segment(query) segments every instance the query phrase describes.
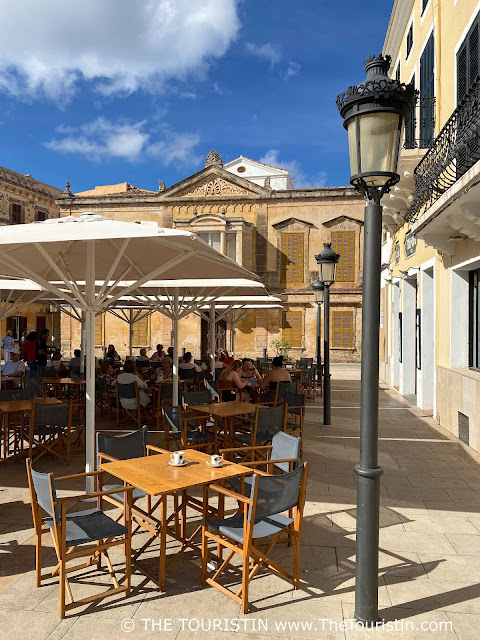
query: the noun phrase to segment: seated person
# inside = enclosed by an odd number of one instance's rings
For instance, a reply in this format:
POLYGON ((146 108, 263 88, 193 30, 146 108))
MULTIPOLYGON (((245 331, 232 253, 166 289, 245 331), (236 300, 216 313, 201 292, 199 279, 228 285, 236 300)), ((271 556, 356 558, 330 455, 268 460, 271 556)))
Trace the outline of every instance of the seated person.
POLYGON ((169 347, 168 346, 167 352, 167 356, 171 358, 173 362, 173 350, 174 352, 173 346, 169 347))
POLYGON ((63 363, 61 357, 61 351, 56 351, 51 355, 51 360, 47 362, 47 367, 52 367, 54 376, 62 377, 66 377, 68 375, 68 371, 67 367, 63 363))
POLYGON ((10 351, 10 360, 3 365, 1 369, 1 373, 2 377, 15 378, 14 385, 20 387, 21 385, 21 378, 24 376, 26 367, 24 362, 20 358, 20 354, 17 348, 12 348, 10 351))
POLYGON ((110 398, 113 400, 116 396, 116 392, 114 386, 114 380, 115 382, 113 367, 108 363, 103 363, 100 368, 100 372, 98 378, 100 379, 104 379, 106 387, 110 394, 110 398))
POLYGON ((283 381, 288 382, 292 382, 291 377, 289 373, 283 367, 283 356, 278 356, 273 359, 272 364, 272 368, 267 371, 263 379, 259 382, 258 386, 263 389, 267 387, 267 385, 272 389, 276 389, 277 385, 277 382, 283 381))
POLYGON ((192 356, 191 352, 186 352, 183 357, 183 359, 179 364, 179 369, 185 370, 189 370, 194 369, 197 373, 201 373, 202 370, 200 366, 199 366, 192 360, 192 356))
POLYGON ((119 355, 116 351, 115 347, 113 344, 109 344, 104 359, 110 359, 116 362, 120 361, 121 359, 119 355))
POLYGON ((229 366, 234 362, 234 358, 231 356, 229 356, 228 351, 224 350, 221 353, 219 360, 225 364, 223 365, 229 366))
POLYGON ((172 367, 173 361, 168 356, 162 359, 161 368, 157 369, 156 376, 156 380, 158 383, 162 382, 171 381, 173 374, 172 367))
POLYGON ((222 370, 219 380, 219 390, 226 390, 230 389, 235 393, 237 401, 238 400, 246 402, 250 402, 250 393, 244 388, 251 385, 248 382, 242 381, 239 375, 242 365, 241 360, 235 360, 232 365, 222 370))
POLYGON ((166 354, 163 350, 163 345, 161 344, 157 344, 156 351, 150 358, 151 362, 158 362, 162 360, 166 355, 166 354))
MULTIPOLYGON (((142 407, 145 407, 150 404, 150 399, 143 389, 147 389, 147 384, 138 373, 135 366, 135 361, 129 360, 125 362, 123 370, 112 383, 113 384, 130 384, 136 381, 139 391, 139 396, 142 407)), ((135 410, 137 407, 135 398, 121 398, 120 401, 123 408, 131 410, 135 410)))
POLYGON ((74 358, 71 359, 69 364, 70 368, 73 368, 80 369, 81 365, 81 352, 79 349, 75 349, 74 352, 74 358))
POLYGON ((145 366, 149 363, 149 359, 147 355, 147 351, 146 348, 141 348, 139 354, 140 354, 136 359, 136 363, 137 363, 141 366, 145 366))
POLYGON ((259 381, 263 378, 255 367, 252 360, 249 358, 243 358, 242 363, 242 367, 239 372, 240 378, 244 381, 250 381, 253 379, 259 381))

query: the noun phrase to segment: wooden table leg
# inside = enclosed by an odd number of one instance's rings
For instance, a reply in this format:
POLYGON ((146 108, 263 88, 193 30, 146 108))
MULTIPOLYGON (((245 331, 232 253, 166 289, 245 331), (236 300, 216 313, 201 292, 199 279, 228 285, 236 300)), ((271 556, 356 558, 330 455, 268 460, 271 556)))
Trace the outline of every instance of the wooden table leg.
POLYGON ((166 560, 166 544, 167 522, 167 495, 162 495, 160 506, 161 514, 160 519, 161 523, 160 538, 160 546, 159 569, 159 588, 161 592, 165 591, 166 560))

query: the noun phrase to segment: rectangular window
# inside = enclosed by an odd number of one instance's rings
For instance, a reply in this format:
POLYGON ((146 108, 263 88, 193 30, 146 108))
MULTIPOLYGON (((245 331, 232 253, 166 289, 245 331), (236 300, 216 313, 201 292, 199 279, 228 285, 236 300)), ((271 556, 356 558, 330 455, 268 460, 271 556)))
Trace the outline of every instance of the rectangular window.
POLYGON ((95 346, 104 346, 104 314, 100 314, 95 316, 95 346))
POLYGON ((353 335, 353 311, 331 311, 332 319, 332 348, 353 348, 354 344, 353 335))
POLYGON ((133 346, 143 347, 149 345, 149 316, 144 316, 133 324, 133 333, 132 338, 133 346))
POLYGON ((18 203, 12 202, 10 206, 10 224, 20 224, 24 222, 23 213, 23 206, 18 203))
POLYGON ((336 231, 331 233, 331 241, 333 250, 340 254, 340 258, 337 267, 336 282, 355 282, 355 231, 336 231))
POLYGON ((226 256, 236 261, 237 258, 236 253, 236 236, 237 234, 233 232, 226 233, 226 256))
MULTIPOLYGON (((405 128, 405 140, 404 147, 407 149, 413 149, 417 147, 416 132, 416 108, 410 114, 410 116, 406 123, 405 128)), ((409 84, 415 88, 415 74, 414 74, 409 84)))
POLYGON ((434 34, 432 33, 421 56, 420 61, 420 98, 419 102, 420 108, 419 148, 428 148, 433 139, 434 131, 434 97, 435 93, 434 70, 434 34))
POLYGON ((281 236, 281 276, 282 282, 286 284, 293 283, 304 283, 304 233, 283 233, 281 236))
POLYGON ((476 17, 468 33, 457 54, 457 104, 464 98, 475 82, 479 73, 479 26, 480 12, 476 17))
POLYGON ((479 270, 471 271, 469 277, 469 367, 475 369, 480 369, 480 282, 480 268, 479 270))
POLYGON ((219 252, 221 252, 221 236, 220 232, 202 232, 197 234, 199 237, 213 248, 219 252))
POLYGON ((12 336, 15 340, 19 340, 23 334, 23 333, 27 331, 27 317, 21 316, 10 316, 6 318, 6 329, 12 331, 12 336))
POLYGON ((37 209, 35 212, 35 220, 38 221, 43 221, 47 220, 48 216, 48 212, 45 210, 41 209, 37 209))
POLYGON ((292 347, 301 348, 303 345, 302 311, 289 311, 287 312, 283 312, 283 318, 282 322, 283 336, 284 341, 291 345, 292 347))
POLYGON ((409 55, 413 46, 413 24, 412 22, 409 29, 407 34, 406 45, 406 57, 407 59, 409 55))
POLYGON ((396 69, 395 75, 395 79, 398 81, 400 81, 401 77, 401 69, 400 62, 399 62, 396 69))
POLYGON ((427 6, 428 6, 429 0, 422 0, 422 6, 421 15, 423 15, 427 6))

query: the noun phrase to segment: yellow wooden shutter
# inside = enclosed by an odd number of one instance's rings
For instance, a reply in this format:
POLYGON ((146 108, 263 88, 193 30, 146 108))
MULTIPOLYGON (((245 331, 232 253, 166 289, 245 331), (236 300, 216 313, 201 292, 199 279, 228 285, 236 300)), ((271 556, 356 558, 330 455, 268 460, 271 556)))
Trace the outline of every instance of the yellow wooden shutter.
POLYGON ((335 231, 331 233, 332 249, 341 255, 337 267, 336 281, 341 282, 355 282, 355 231, 335 231))
POLYGON ((133 346, 147 346, 149 343, 149 316, 145 316, 133 324, 133 333, 132 338, 133 342, 133 346))
POLYGON ((332 325, 332 346, 336 348, 353 348, 353 311, 332 311, 332 319, 331 317, 332 325))
POLYGON ((104 314, 99 315, 95 316, 95 346, 104 346, 104 314))
POLYGON ((281 277, 283 283, 304 283, 304 233, 285 233, 281 235, 281 277))
POLYGON ((290 312, 283 312, 283 339, 293 347, 300 348, 302 347, 303 340, 302 311, 292 311, 290 312))

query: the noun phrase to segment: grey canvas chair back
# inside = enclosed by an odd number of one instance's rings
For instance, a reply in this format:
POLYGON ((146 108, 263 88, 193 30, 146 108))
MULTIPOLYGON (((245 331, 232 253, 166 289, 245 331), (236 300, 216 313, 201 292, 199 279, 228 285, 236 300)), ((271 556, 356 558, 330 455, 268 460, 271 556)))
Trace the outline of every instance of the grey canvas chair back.
MULTIPOLYGON (((301 439, 290 435, 281 431, 276 433, 275 433, 272 439, 272 446, 270 458, 271 460, 294 459, 298 459, 300 455, 301 443, 301 439)), ((275 467, 281 469, 282 471, 289 472, 289 463, 287 462, 273 464, 275 467)), ((293 467, 296 468, 297 464, 293 467)))
POLYGON ((271 432, 282 429, 284 417, 284 407, 283 405, 276 407, 258 407, 258 420, 257 425, 258 431, 263 431, 271 432))
POLYGON ((43 378, 44 377, 53 377, 54 374, 53 367, 49 366, 51 367, 45 367, 44 374, 43 378))
POLYGON ((120 435, 109 435, 105 433, 97 432, 96 436, 97 440, 97 453, 103 453, 111 457, 121 460, 127 460, 133 458, 137 458, 146 456, 146 447, 148 443, 148 428, 145 426, 138 430, 120 435))
POLYGON ((305 410, 305 402, 306 398, 304 394, 291 393, 287 391, 284 395, 284 401, 288 408, 289 413, 300 415, 301 412, 304 416, 305 410), (302 407, 300 408, 290 408, 292 407, 302 407))
POLYGON ((103 394, 107 392, 107 385, 106 380, 104 376, 99 376, 97 379, 97 388, 98 392, 103 394))
POLYGON ((33 394, 33 397, 42 397, 42 390, 41 379, 38 371, 32 371, 34 372, 28 371, 30 372, 26 372, 25 381, 25 389, 29 391, 33 394))
POLYGON ((38 504, 51 518, 55 517, 55 521, 59 523, 59 517, 58 508, 55 508, 55 516, 52 509, 52 496, 55 503, 56 499, 56 493, 54 480, 51 474, 40 473, 33 470, 31 466, 31 461, 29 461, 30 469, 32 476, 33 486, 38 504))
MULTIPOLYGON (((218 399, 219 395, 216 389, 212 386, 217 381, 211 381, 205 380, 205 384, 206 388, 214 399, 218 399)), ((218 384, 214 386, 218 386, 218 384)))
POLYGON ((313 364, 313 358, 300 358, 299 362, 298 360, 299 366, 299 368, 306 369, 311 368, 313 364))
POLYGON ((35 403, 34 419, 34 426, 50 426, 54 425, 59 426, 67 426, 69 421, 70 407, 70 402, 63 402, 58 404, 47 404, 35 403))
POLYGON ((210 404, 212 401, 212 395, 208 389, 203 391, 189 392, 184 392, 182 395, 183 403, 187 405, 199 405, 210 404))
POLYGON ((304 368, 302 371, 302 382, 307 383, 311 383, 314 381, 315 373, 315 369, 312 367, 308 368, 304 368))
POLYGON ((136 383, 134 382, 126 384, 120 384, 117 382, 119 397, 125 399, 136 399, 136 383))
POLYGON ((278 401, 284 401, 284 397, 286 392, 296 393, 297 387, 297 382, 279 381, 278 384, 278 395, 277 397, 278 401))
POLYGON ((10 390, 0 390, 0 401, 28 400, 33 399, 34 395, 32 390, 22 389, 14 389, 10 390))
POLYGON ((160 394, 161 401, 162 400, 171 400, 173 397, 173 383, 161 383, 160 394))
POLYGON ((175 406, 164 404, 164 410, 167 423, 170 430, 175 433, 181 431, 181 407, 173 407, 175 406))
POLYGON ((195 369, 185 369, 179 368, 179 373, 180 379, 185 380, 196 380, 197 378, 197 374, 195 369))
POLYGON ((80 367, 81 366, 72 366, 70 371, 71 375, 72 378, 79 379, 81 378, 80 367))
MULTIPOLYGON (((272 476, 261 476, 255 475, 252 484, 250 499, 254 498, 254 485, 258 483, 258 492, 255 513, 255 522, 266 519, 270 516, 282 513, 298 505, 299 500, 300 488, 304 471, 304 466, 302 463, 297 469, 292 472, 280 475, 272 476)), ((249 506, 248 520, 251 521, 254 504, 249 506)))

